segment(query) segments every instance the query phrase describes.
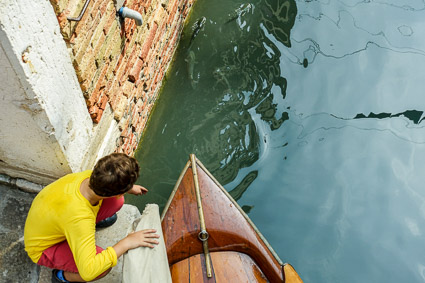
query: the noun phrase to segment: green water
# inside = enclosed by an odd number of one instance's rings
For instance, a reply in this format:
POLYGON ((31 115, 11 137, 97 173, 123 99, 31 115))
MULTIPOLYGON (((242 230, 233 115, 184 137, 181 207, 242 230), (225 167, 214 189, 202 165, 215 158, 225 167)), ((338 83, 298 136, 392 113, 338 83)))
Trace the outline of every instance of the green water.
POLYGON ((150 190, 146 197, 126 199, 142 209, 147 202, 154 202, 163 207, 190 153, 194 153, 234 197, 266 237, 283 261, 292 263, 305 282, 425 282, 425 134, 424 123, 425 97, 425 2, 417 0, 340 0, 295 1, 279 0, 257 0, 247 3, 234 0, 197 0, 151 119, 136 156, 142 167, 139 182, 150 190), (192 40, 193 24, 203 17, 206 21, 192 40))

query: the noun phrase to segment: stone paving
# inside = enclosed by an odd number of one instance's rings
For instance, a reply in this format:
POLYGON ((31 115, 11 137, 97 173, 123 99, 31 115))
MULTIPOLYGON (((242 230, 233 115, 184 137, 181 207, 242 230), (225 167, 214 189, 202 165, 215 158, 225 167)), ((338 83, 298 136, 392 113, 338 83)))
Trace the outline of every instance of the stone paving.
MULTIPOLYGON (((38 283, 46 283, 51 282, 51 270, 46 268, 41 268, 32 262, 25 252, 23 239, 25 220, 33 199, 36 194, 24 192, 15 187, 2 184, 0 184, 0 282, 9 283, 19 283, 23 282, 38 283)), ((132 223, 141 215, 137 208, 131 205, 125 205, 118 213, 118 221, 111 227, 96 232, 96 243, 105 248, 114 244, 127 235, 132 229, 132 223)), ((120 283, 122 280, 122 256, 117 264, 107 276, 95 282, 104 283, 120 283)))
POLYGON ((21 191, 16 188, 0 184, 0 282, 38 282, 40 268, 30 260, 25 251, 23 237, 25 220, 35 194, 28 193, 21 191))

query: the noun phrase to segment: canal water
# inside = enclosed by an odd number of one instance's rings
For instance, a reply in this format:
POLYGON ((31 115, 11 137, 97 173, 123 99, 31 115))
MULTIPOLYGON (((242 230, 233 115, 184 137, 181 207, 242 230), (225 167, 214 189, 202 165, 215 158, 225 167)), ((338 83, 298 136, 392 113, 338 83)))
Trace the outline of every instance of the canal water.
POLYGON ((157 202, 162 209, 190 153, 195 153, 245 210, 284 261, 292 263, 305 282, 425 282, 425 114, 425 2, 421 0, 252 0, 248 3, 237 0, 197 0, 156 106, 136 156, 142 167, 139 182, 150 190, 146 197, 126 199, 142 209, 147 202, 157 202))

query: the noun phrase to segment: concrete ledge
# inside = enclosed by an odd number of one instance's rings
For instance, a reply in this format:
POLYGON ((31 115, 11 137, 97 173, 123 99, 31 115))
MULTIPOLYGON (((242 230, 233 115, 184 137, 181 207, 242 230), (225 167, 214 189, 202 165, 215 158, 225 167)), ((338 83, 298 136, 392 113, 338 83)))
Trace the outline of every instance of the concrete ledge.
POLYGON ((18 178, 14 178, 7 175, 0 174, 0 184, 3 184, 7 186, 16 187, 21 190, 25 192, 32 193, 36 193, 40 192, 43 187, 42 185, 31 182, 24 179, 18 178))

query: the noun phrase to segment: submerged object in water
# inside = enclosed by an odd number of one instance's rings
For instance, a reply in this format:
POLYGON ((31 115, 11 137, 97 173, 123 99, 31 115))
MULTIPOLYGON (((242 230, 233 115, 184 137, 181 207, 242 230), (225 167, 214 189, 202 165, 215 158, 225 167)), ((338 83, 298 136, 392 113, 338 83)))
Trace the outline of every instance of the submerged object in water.
POLYGON ((188 77, 192 86, 192 88, 195 88, 197 81, 194 80, 194 66, 196 62, 195 59, 196 59, 195 54, 192 50, 190 50, 185 60, 187 63, 187 67, 188 77))
POLYGON ((189 49, 193 43, 194 40, 200 31, 205 25, 206 21, 206 17, 201 17, 195 22, 192 28, 193 32, 189 43, 189 49))

